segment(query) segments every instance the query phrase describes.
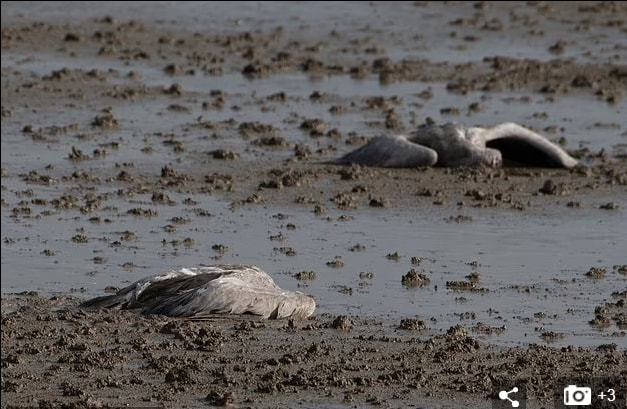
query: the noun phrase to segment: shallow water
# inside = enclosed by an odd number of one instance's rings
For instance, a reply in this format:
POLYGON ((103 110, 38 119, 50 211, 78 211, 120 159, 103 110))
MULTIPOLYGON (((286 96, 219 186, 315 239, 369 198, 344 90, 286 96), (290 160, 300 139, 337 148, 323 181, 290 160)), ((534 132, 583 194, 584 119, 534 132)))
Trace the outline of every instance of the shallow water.
MULTIPOLYGON (((297 38, 326 34, 334 30, 357 37, 365 32, 370 33, 375 44, 383 48, 386 55, 393 59, 424 59, 453 62, 481 61, 484 57, 497 55, 518 58, 533 58, 545 61, 556 57, 547 49, 559 40, 567 40, 569 45, 559 57, 598 62, 612 59, 619 63, 626 63, 627 57, 614 48, 616 38, 590 30, 571 30, 570 20, 573 16, 563 15, 563 20, 544 25, 543 35, 532 36, 526 35, 529 30, 527 21, 537 19, 521 6, 490 4, 485 12, 488 19, 498 18, 505 28, 497 36, 486 34, 470 41, 464 40, 465 34, 474 32, 450 23, 461 18, 469 18, 474 14, 473 3, 457 3, 455 7, 442 3, 432 3, 426 8, 415 2, 238 2, 236 7, 227 2, 179 2, 167 1, 145 2, 141 5, 127 2, 112 1, 108 2, 30 2, 22 4, 18 2, 2 2, 2 24, 18 20, 28 22, 44 21, 58 23, 70 23, 84 19, 94 20, 109 15, 121 20, 132 19, 142 22, 160 24, 164 27, 199 32, 205 32, 219 27, 226 32, 246 31, 282 27, 297 38), (392 44, 377 40, 377 33, 385 32, 396 40, 392 44)), ((627 39, 621 43, 627 47, 627 39)))
MULTIPOLYGON (((319 313, 348 314, 396 319, 413 316, 425 319, 436 318, 429 325, 436 329, 445 329, 457 323, 469 324, 481 322, 494 326, 506 326, 507 331, 491 340, 498 343, 539 342, 536 327, 568 334, 560 343, 588 345, 624 340, 607 338, 608 332, 592 330, 586 321, 593 318, 593 308, 605 300, 608 294, 624 285, 625 279, 614 273, 602 280, 592 280, 582 275, 591 266, 624 263, 626 220, 622 213, 601 217, 597 210, 580 210, 580 218, 562 217, 557 210, 533 218, 514 213, 467 209, 463 213, 474 217, 471 223, 451 223, 444 220, 450 214, 443 210, 422 214, 409 210, 363 210, 348 213, 353 220, 337 221, 341 213, 332 211, 326 220, 300 207, 266 209, 259 207, 230 210, 228 204, 208 196, 190 196, 199 203, 194 206, 153 206, 149 197, 139 195, 130 201, 113 199, 107 202, 116 210, 98 212, 101 218, 111 218, 111 223, 92 224, 79 211, 64 211, 36 220, 14 220, 7 211, 2 211, 2 235, 17 241, 2 244, 2 293, 30 289, 48 293, 66 293, 71 287, 86 296, 100 294, 106 285, 120 286, 155 272, 180 267, 219 262, 256 264, 272 274, 280 286, 302 290, 316 297, 319 313), (411 256, 425 257, 420 267, 431 277, 432 286, 409 290, 401 285, 401 276, 409 270, 411 256), (446 280, 460 280, 473 271, 479 272, 486 293, 455 292, 446 289, 446 280), (156 209, 159 215, 151 219, 126 215, 126 210, 138 206, 156 209), (192 222, 177 227, 177 233, 169 234, 161 229, 174 216, 188 217, 192 222), (318 279, 306 283, 297 281, 292 275, 303 270, 315 270, 318 279), (69 240, 81 228, 90 241, 79 246, 69 240), (135 232, 136 239, 113 244, 126 230, 135 232), (343 268, 330 268, 325 264, 338 256, 346 263, 343 268), (214 217, 194 216, 190 208, 208 209, 214 217), (225 244, 229 250, 221 257, 210 247, 215 244, 225 244), (276 247, 292 247, 297 254, 291 257, 276 251, 276 247), (475 319, 461 320, 457 314, 474 311, 475 319), (400 261, 389 261, 385 256, 395 251, 402 256, 400 261), (348 251, 356 243, 367 248, 361 253, 348 251), (374 279, 360 279, 359 272, 374 272, 374 279), (549 317, 538 321, 532 314, 544 312, 549 317), (39 253, 46 248, 56 254, 50 258, 39 253), (272 241, 269 236, 283 234, 284 241, 272 241), (93 264, 94 256, 104 257, 104 264, 93 264), (188 248, 182 242, 186 237, 194 240, 188 248), (352 296, 338 291, 352 287, 352 296), (287 223, 296 224, 296 230, 285 229, 287 223), (467 264, 474 261, 479 262, 476 268, 467 264), (181 241, 178 245, 169 244, 174 239, 181 241)), ((54 188, 40 190, 37 197, 46 197, 54 188)), ((171 196, 177 203, 188 196, 171 196)))

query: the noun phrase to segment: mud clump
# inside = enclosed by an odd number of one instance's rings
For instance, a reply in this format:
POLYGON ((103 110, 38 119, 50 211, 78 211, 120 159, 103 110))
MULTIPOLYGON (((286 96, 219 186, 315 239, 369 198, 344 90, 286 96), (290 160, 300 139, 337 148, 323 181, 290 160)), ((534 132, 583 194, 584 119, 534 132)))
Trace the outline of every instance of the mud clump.
POLYGON ((183 113, 187 114, 191 113, 191 109, 190 108, 183 105, 177 104, 169 104, 167 108, 168 111, 178 113, 183 113))
POLYGON ((83 234, 77 234, 73 236, 71 240, 75 243, 82 244, 88 243, 89 240, 87 236, 83 234))
POLYGON ((476 272, 473 272, 465 277, 469 282, 478 284, 480 281, 480 274, 476 272))
POLYGON ((338 208, 344 210, 357 208, 356 198, 351 193, 342 192, 330 199, 330 200, 336 204, 338 208))
POLYGON ((607 269, 603 268, 591 267, 588 272, 585 273, 585 276, 590 278, 597 279, 601 279, 605 278, 607 271, 607 269))
POLYGON ((183 94, 183 89, 181 85, 176 83, 172 84, 168 87, 163 89, 163 93, 167 95, 179 96, 183 94))
POLYGON ((115 129, 119 127, 119 123, 117 119, 113 115, 112 113, 104 113, 106 114, 96 116, 92 122, 92 126, 97 127, 104 129, 115 129))
POLYGON ((232 191, 234 184, 233 176, 229 175, 216 173, 204 176, 204 181, 210 188, 214 190, 225 191, 232 191))
POLYGON ((480 288, 478 281, 446 281, 446 289, 451 289, 457 291, 486 291, 480 288))
POLYGON ((307 119, 301 123, 300 128, 303 130, 308 131, 311 137, 320 137, 324 135, 328 127, 321 119, 307 119))
POLYGON ((353 327, 353 322, 347 316, 341 315, 339 316, 338 316, 331 322, 330 326, 331 328, 343 331, 350 331, 353 327))
POLYGON ((380 197, 371 197, 369 204, 370 207, 380 208, 384 208, 389 206, 389 202, 386 198, 380 197))
POLYGON ((156 192, 152 194, 151 200, 153 203, 157 204, 172 205, 170 206, 176 205, 176 202, 169 197, 166 193, 162 192, 156 192))
POLYGON ((546 180, 542 187, 538 190, 542 193, 546 195, 553 195, 557 194, 558 190, 558 187, 552 180, 548 179, 550 180, 546 180))
POLYGON ((308 158, 312 155, 312 151, 308 146, 301 144, 296 144, 294 147, 294 157, 298 158, 299 159, 304 159, 308 158))
POLYGON ((599 206, 600 209, 605 210, 615 210, 620 208, 621 207, 617 204, 613 202, 609 202, 599 206))
POLYGON ((81 41, 81 37, 78 34, 74 33, 67 33, 64 38, 64 41, 67 42, 77 42, 81 41))
POLYGON ((613 321, 619 329, 623 331, 627 329, 627 311, 625 294, 617 296, 623 297, 614 303, 608 302, 595 308, 595 318, 588 323, 593 326, 599 328, 607 328, 611 326, 613 321))
POLYGON ((396 261, 400 261, 402 257, 396 250, 394 253, 388 253, 385 257, 389 260, 396 261))
POLYGON ((297 255, 297 252, 291 247, 280 247, 276 248, 276 246, 273 250, 277 252, 281 253, 289 257, 293 257, 297 255))
POLYGON ((613 266, 613 270, 620 274, 625 275, 627 275, 627 265, 625 264, 621 265, 615 265, 613 266))
POLYGON ((205 397, 205 401, 210 405, 220 407, 230 406, 235 402, 235 397, 232 392, 220 393, 222 392, 212 391, 205 397))
POLYGON ((416 269, 412 269, 408 272, 402 276, 401 282, 403 286, 408 287, 422 287, 426 286, 430 284, 430 279, 423 273, 419 273, 416 269))
POLYGON ((150 209, 138 207, 139 208, 134 208, 127 210, 127 214, 139 217, 144 217, 149 218, 154 217, 158 215, 157 211, 150 209))
POLYGON ((252 79, 257 78, 262 78, 267 76, 270 74, 271 70, 269 66, 257 63, 252 63, 245 65, 241 71, 242 75, 252 79))
POLYGON ((273 136, 278 133, 278 129, 276 129, 273 125, 269 124, 265 124, 260 122, 243 122, 238 127, 240 134, 245 137, 253 137, 261 135, 269 136, 273 136))
POLYGON ((553 331, 546 331, 541 333, 541 338, 547 342, 555 342, 564 338, 566 336, 562 333, 558 333, 553 331))
POLYGON ((284 147, 289 145, 286 139, 281 136, 275 135, 270 136, 265 136, 255 140, 250 143, 257 146, 274 147, 284 147))
POLYGON ((224 254, 228 251, 228 247, 226 245, 217 243, 219 244, 215 244, 211 246, 212 250, 220 254, 224 254))
POLYGON ((415 331, 422 330, 426 329, 426 325, 424 321, 417 319, 410 318, 406 319, 401 320, 398 328, 404 330, 411 331, 415 331))
POLYGON ((472 222, 472 216, 458 215, 456 216, 448 216, 450 217, 443 219, 449 223, 458 223, 456 224, 467 223, 472 222))
POLYGON ((163 71, 168 75, 172 76, 181 75, 183 72, 183 70, 179 65, 175 64, 169 64, 164 67, 163 71))
POLYGON ((294 276, 297 280, 304 281, 312 281, 316 279, 317 277, 316 272, 312 271, 302 271, 300 272, 295 274, 294 276))
POLYGON ((499 327, 491 326, 481 322, 476 323, 471 329, 473 333, 476 333, 486 335, 499 335, 503 333, 506 329, 504 326, 499 327))
POLYGON ((388 129, 397 131, 401 131, 404 129, 404 125, 398 114, 392 109, 387 112, 385 122, 385 127, 388 129))
POLYGON ((71 151, 68 155, 68 159, 75 161, 80 161, 89 159, 89 156, 84 154, 82 151, 74 146, 72 146, 71 151))
POLYGON ((186 384, 193 383, 190 371, 184 368, 173 368, 168 371, 165 375, 165 383, 175 383, 186 384))
POLYGON ((239 154, 229 150, 219 149, 211 151, 209 153, 214 159, 227 160, 234 160, 239 158, 239 154))
POLYGON ((334 260, 329 261, 325 264, 329 267, 334 268, 340 268, 344 267, 345 264, 342 260, 338 259, 334 259, 334 260))
POLYGON ((557 54, 558 55, 564 53, 564 52, 566 48, 566 42, 559 40, 548 48, 549 52, 553 54, 557 54))
POLYGON ((412 256, 410 260, 411 264, 414 266, 419 266, 424 260, 424 258, 416 256, 412 256))

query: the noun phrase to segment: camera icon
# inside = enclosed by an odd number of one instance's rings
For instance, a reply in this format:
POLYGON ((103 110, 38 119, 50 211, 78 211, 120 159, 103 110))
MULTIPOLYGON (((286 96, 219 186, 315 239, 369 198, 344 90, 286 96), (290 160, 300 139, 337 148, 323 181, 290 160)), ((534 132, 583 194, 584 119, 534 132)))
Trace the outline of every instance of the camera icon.
POLYGON ((587 387, 579 387, 575 385, 569 385, 563 389, 563 401, 564 405, 569 406, 588 406, 592 404, 592 393, 591 388, 587 387))

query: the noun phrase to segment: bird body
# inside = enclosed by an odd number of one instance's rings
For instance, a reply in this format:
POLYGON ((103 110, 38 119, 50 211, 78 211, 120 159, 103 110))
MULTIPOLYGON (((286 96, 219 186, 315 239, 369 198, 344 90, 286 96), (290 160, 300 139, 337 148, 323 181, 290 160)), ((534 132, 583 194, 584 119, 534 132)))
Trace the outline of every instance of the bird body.
POLYGON ((256 266, 234 265, 218 265, 212 266, 174 270, 144 278, 120 290, 116 294, 90 299, 80 306, 86 309, 111 308, 140 310, 144 314, 158 314, 177 317, 201 318, 215 314, 251 314, 270 319, 293 318, 305 318, 313 314, 316 304, 312 297, 296 292, 284 290, 277 286, 269 275, 256 266))
POLYGON ((365 145, 337 160, 335 164, 355 164, 369 166, 402 168, 428 166, 455 167, 476 167, 481 166, 500 167, 504 164, 520 166, 555 167, 571 168, 579 163, 561 148, 535 132, 514 123, 504 123, 491 128, 470 127, 466 128, 457 124, 448 123, 443 125, 428 124, 420 126, 417 130, 408 136, 376 137, 365 145))

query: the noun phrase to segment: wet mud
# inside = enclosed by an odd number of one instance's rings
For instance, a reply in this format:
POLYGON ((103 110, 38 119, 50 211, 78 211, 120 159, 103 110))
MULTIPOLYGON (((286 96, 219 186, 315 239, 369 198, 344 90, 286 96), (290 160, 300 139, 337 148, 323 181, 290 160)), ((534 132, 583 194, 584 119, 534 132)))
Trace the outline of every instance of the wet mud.
POLYGON ((553 384, 557 372, 583 371, 595 376, 626 365, 625 274, 627 171, 625 4, 619 3, 466 3, 337 4, 326 9, 306 3, 219 5, 156 3, 142 10, 125 4, 59 8, 48 3, 2 3, 2 348, 2 406, 114 406, 126 403, 159 407, 220 405, 330 407, 415 404, 430 407, 488 406, 494 376, 528 378, 540 406, 549 399, 540 386, 553 384), (270 273, 281 287, 313 294, 319 307, 315 319, 302 323, 265 323, 227 318, 199 323, 108 312, 86 314, 75 309, 78 300, 110 292, 144 276, 173 268, 214 263, 254 263, 270 273), (476 169, 381 169, 332 165, 328 163, 379 135, 408 132, 428 120, 490 126, 510 120, 535 129, 566 149, 582 163, 572 170, 528 168, 476 169), (34 290, 37 296, 13 295, 34 290))
POLYGON ((559 348, 538 344, 528 347, 501 348, 477 341, 476 332, 497 330, 484 325, 469 330, 460 325, 450 327, 445 333, 433 335, 428 323, 410 319, 402 320, 394 326, 371 318, 321 315, 306 321, 267 321, 222 317, 201 321, 188 321, 157 316, 145 317, 126 311, 86 313, 76 308, 77 299, 64 297, 42 298, 35 294, 2 297, 3 406, 12 407, 185 407, 229 406, 246 407, 387 407, 414 406, 434 408, 457 407, 490 407, 489 399, 494 398, 494 384, 514 379, 527 384, 528 407, 552 406, 553 390, 560 377, 579 374, 584 370, 591 376, 616 376, 615 369, 625 367, 626 354, 611 343, 595 348, 559 348))

